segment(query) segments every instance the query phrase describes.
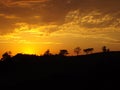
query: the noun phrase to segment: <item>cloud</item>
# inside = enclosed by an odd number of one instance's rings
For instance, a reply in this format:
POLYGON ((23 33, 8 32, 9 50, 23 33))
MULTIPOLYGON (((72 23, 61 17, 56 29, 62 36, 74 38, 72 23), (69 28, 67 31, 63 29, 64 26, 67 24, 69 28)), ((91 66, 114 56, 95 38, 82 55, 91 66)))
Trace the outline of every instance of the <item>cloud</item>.
POLYGON ((66 19, 65 19, 67 23, 71 23, 73 25, 79 25, 79 26, 91 29, 92 28, 104 28, 108 27, 106 28, 113 27, 117 28, 120 24, 119 20, 120 18, 114 16, 117 14, 118 16, 120 13, 117 13, 120 11, 113 13, 115 14, 108 14, 110 13, 104 14, 102 14, 104 13, 97 10, 91 10, 90 12, 86 13, 81 13, 81 11, 79 10, 74 10, 76 11, 71 11, 67 14, 66 19))
POLYGON ((49 0, 3 0, 5 1, 2 0, 1 3, 8 7, 13 7, 17 6, 22 7, 28 7, 34 5, 36 5, 38 3, 42 3, 47 1, 49 0))
POLYGON ((109 44, 120 44, 120 40, 118 39, 109 38, 106 40, 102 41, 102 43, 109 44))
POLYGON ((95 35, 101 37, 102 37, 102 33, 103 34, 107 35, 108 32, 120 32, 120 5, 120 1, 118 0, 0 0, 0 35, 11 33, 18 33, 18 37, 21 32, 23 35, 23 37, 27 34, 34 37, 42 37, 46 36, 50 34, 51 36, 58 35, 66 35, 70 36, 71 35, 74 37, 93 38, 95 38, 95 35))
POLYGON ((20 18, 14 15, 10 15, 2 14, 1 12, 0 17, 7 19, 18 19, 20 18))

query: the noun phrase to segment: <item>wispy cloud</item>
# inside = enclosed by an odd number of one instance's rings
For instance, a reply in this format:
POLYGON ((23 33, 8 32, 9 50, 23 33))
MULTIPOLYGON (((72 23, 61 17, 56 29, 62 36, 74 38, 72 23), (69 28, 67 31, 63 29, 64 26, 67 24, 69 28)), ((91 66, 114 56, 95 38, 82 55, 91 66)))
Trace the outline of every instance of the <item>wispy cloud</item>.
POLYGON ((30 6, 35 5, 38 3, 40 3, 48 1, 49 0, 2 0, 1 2, 6 6, 10 7, 13 6, 13 7, 17 6, 22 7, 26 7, 30 6))
MULTIPOLYGON (((81 11, 79 10, 74 10, 76 11, 71 11, 67 14, 66 19, 65 19, 67 23, 66 24, 67 27, 67 24, 76 25, 81 26, 79 27, 84 27, 90 29, 98 28, 99 30, 99 28, 102 29, 106 28, 104 29, 109 28, 114 28, 118 29, 117 26, 118 28, 120 24, 119 20, 120 18, 114 16, 114 15, 107 13, 108 14, 103 14, 102 12, 95 10, 93 10, 87 13, 81 13, 81 11)), ((119 15, 120 13, 116 12, 115 13, 119 15)), ((100 29, 99 31, 101 31, 100 29)))
POLYGON ((12 15, 2 14, 1 12, 0 17, 2 17, 6 19, 19 19, 21 18, 14 15, 12 15))

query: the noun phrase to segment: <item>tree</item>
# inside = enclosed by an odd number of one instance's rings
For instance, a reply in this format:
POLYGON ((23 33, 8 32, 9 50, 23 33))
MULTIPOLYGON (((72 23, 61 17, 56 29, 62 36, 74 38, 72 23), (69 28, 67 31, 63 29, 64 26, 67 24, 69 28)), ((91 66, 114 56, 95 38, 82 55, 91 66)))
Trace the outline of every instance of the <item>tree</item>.
POLYGON ((46 52, 45 50, 44 56, 50 56, 51 54, 49 48, 46 52))
POLYGON ((2 56, 2 59, 0 60, 7 62, 9 62, 11 59, 11 51, 7 51, 9 52, 5 52, 2 56))
POLYGON ((110 52, 110 49, 105 46, 103 46, 102 49, 103 52, 110 52))
POLYGON ((102 49, 103 52, 107 52, 107 50, 106 46, 103 46, 102 49))
POLYGON ((110 49, 108 47, 107 52, 110 52, 110 49))
POLYGON ((86 49, 82 50, 87 54, 88 54, 88 50, 86 49))
POLYGON ((65 55, 69 54, 67 50, 60 50, 59 55, 63 56, 67 56, 65 55))
POLYGON ((92 53, 94 49, 95 48, 89 48, 82 50, 87 54, 92 53))
POLYGON ((74 50, 74 51, 77 55, 78 56, 80 52, 81 48, 80 50, 80 47, 76 47, 74 50))

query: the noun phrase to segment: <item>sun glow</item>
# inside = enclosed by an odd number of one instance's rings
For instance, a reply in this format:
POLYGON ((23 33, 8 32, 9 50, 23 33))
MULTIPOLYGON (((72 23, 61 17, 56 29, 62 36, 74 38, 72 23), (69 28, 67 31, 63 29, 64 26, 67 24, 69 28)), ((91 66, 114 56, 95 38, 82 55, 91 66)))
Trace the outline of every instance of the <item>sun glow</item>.
POLYGON ((24 46, 22 49, 22 53, 27 54, 36 54, 36 52, 34 48, 32 47, 34 46, 24 46))
POLYGON ((23 53, 28 54, 35 54, 35 52, 32 48, 28 48, 26 49, 25 49, 23 53))

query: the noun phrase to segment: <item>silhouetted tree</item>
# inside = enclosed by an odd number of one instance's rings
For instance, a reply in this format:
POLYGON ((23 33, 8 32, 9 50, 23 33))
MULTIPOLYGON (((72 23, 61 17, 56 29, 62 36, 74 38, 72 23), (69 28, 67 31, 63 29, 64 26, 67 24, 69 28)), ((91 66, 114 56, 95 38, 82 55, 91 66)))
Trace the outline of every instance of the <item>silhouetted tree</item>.
POLYGON ((95 48, 89 48, 82 50, 87 54, 92 53, 94 49, 95 48))
POLYGON ((65 55, 69 54, 67 50, 60 50, 59 55, 62 56, 67 56, 65 55))
POLYGON ((45 50, 44 56, 50 56, 51 54, 49 48, 46 52, 45 50))
POLYGON ((110 52, 110 49, 105 46, 104 47, 103 45, 102 50, 105 54, 105 52, 110 52))
POLYGON ((7 51, 9 52, 5 52, 2 56, 1 60, 7 62, 9 62, 11 59, 11 51, 7 51))
POLYGON ((88 50, 86 49, 82 50, 87 54, 88 54, 88 50))
POLYGON ((110 49, 107 49, 107 52, 110 52, 110 49))
POLYGON ((80 47, 76 47, 74 50, 74 51, 77 55, 78 56, 80 52, 81 48, 80 50, 80 47))
POLYGON ((106 46, 103 46, 102 49, 103 52, 107 52, 107 50, 106 46))

